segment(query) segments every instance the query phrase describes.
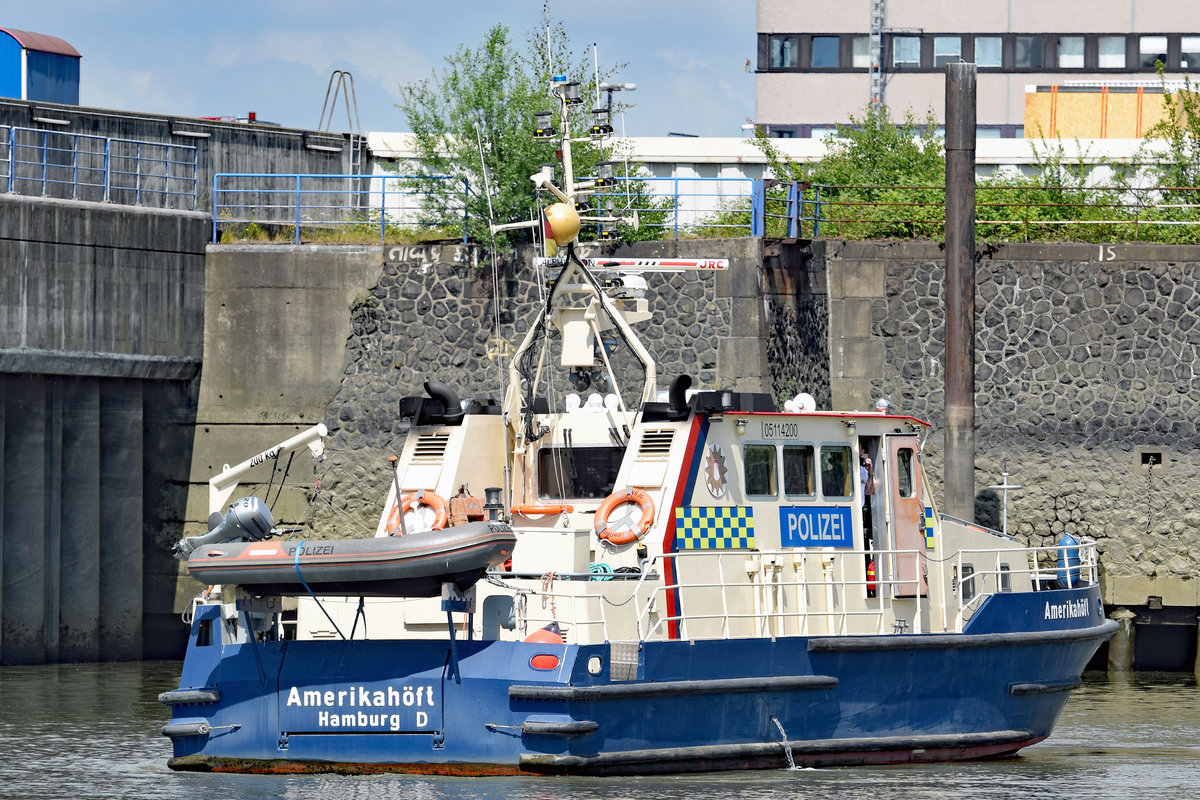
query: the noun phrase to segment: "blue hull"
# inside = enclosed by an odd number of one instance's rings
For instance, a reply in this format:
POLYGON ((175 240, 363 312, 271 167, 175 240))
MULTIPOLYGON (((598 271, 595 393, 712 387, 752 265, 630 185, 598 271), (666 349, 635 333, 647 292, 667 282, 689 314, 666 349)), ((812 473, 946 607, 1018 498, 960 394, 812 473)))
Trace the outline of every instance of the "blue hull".
POLYGON ((319 771, 508 774, 523 772, 625 774, 786 766, 789 749, 797 765, 823 765, 958 760, 1011 753, 1047 737, 1089 658, 1116 627, 1102 615, 1098 588, 992 595, 960 634, 670 641, 642 643, 635 672, 613 681, 610 646, 464 641, 366 641, 286 641, 229 645, 203 644, 205 628, 219 627, 217 605, 198 608, 179 689, 162 696, 174 713, 165 731, 174 741, 173 769, 279 772, 319 771))

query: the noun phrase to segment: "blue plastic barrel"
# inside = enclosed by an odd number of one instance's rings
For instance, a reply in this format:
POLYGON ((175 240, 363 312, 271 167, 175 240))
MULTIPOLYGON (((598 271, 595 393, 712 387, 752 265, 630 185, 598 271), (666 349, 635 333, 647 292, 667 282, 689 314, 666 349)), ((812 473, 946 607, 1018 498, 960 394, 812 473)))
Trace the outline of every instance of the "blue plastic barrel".
POLYGON ((1067 533, 1057 542, 1058 552, 1056 565, 1057 571, 1057 582, 1061 588, 1070 588, 1080 585, 1080 566, 1079 543, 1071 534, 1067 533))

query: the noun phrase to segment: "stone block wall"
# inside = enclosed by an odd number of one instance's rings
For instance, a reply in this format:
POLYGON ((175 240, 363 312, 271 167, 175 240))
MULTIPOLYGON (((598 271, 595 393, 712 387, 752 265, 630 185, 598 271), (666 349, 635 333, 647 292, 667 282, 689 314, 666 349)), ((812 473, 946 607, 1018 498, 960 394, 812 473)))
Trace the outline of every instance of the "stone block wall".
MULTIPOLYGON (((976 282, 976 519, 1002 528, 1000 491, 987 488, 1007 480, 1024 488, 1008 493, 1008 530, 1026 542, 1050 546, 1066 532, 1096 538, 1101 548, 1106 603, 1143 606, 1152 595, 1168 606, 1199 606, 1200 498, 1186 488, 1200 463, 1195 419, 1200 408, 1200 379, 1195 368, 1200 337, 1200 248, 1150 245, 1010 244, 980 252, 976 282)), ((865 407, 873 395, 889 398, 894 410, 926 419, 935 425, 924 451, 931 482, 940 501, 945 340, 943 313, 944 254, 937 244, 916 242, 823 243, 830 277, 832 388, 835 407, 865 407), (846 353, 856 349, 863 355, 857 373, 839 371, 839 326, 846 338, 846 353), (865 299, 870 305, 869 321, 854 311, 865 299)))

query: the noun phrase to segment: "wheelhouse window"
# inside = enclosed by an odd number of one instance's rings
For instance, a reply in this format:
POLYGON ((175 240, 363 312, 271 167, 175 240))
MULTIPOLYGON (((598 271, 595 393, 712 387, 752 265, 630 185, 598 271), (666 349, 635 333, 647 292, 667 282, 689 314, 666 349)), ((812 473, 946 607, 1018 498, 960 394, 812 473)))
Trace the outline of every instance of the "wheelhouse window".
POLYGON ((892 41, 892 47, 893 55, 892 59, 893 67, 898 68, 908 67, 913 68, 920 66, 920 38, 912 36, 895 36, 892 41))
POLYGON ((592 499, 606 497, 612 492, 624 454, 624 448, 608 446, 543 447, 538 454, 538 495, 544 499, 592 499))
POLYGON ((962 566, 961 585, 961 600, 964 604, 972 600, 977 593, 975 583, 975 570, 973 565, 965 562, 962 566))
POLYGON ((1181 59, 1180 68, 1184 70, 1193 71, 1200 71, 1200 36, 1182 36, 1180 41, 1181 43, 1181 59))
POLYGON ((914 465, 915 455, 913 449, 904 448, 897 450, 897 486, 900 497, 907 498, 913 497, 915 493, 915 474, 914 465))
POLYGON ((1043 67, 1043 41, 1041 36, 1017 36, 1015 40, 1015 51, 1014 64, 1015 68, 1039 69, 1043 67))
POLYGON ((1146 69, 1155 69, 1156 62, 1161 62, 1167 67, 1167 36, 1141 36, 1139 40, 1139 67, 1146 69))
POLYGON ((1124 36, 1101 36, 1098 40, 1098 69, 1124 69, 1126 65, 1126 40, 1124 36))
POLYGON ((811 445, 785 445, 783 449, 783 466, 784 494, 790 496, 815 496, 815 485, 814 466, 815 448, 811 445))
POLYGON ((1002 67, 1002 37, 976 37, 975 42, 975 61, 978 67, 1002 67))
POLYGON ((849 499, 852 495, 852 452, 850 447, 838 445, 821 446, 820 454, 821 476, 821 489, 824 499, 849 499))
POLYGON ((769 40, 769 66, 773 69, 793 69, 799 67, 798 51, 798 36, 771 36, 769 40))
POLYGON ((947 64, 961 62, 962 48, 962 42, 961 37, 953 36, 939 36, 934 38, 934 68, 943 67, 947 64))
POLYGON ((813 36, 812 41, 812 49, 811 64, 812 68, 839 68, 839 36, 813 36))
POLYGON ((744 484, 747 495, 773 496, 777 493, 776 486, 776 448, 772 445, 746 445, 743 452, 744 470, 744 484))
POLYGON ((1058 38, 1057 47, 1057 66, 1062 69, 1082 69, 1084 65, 1084 38, 1080 36, 1066 36, 1058 38))

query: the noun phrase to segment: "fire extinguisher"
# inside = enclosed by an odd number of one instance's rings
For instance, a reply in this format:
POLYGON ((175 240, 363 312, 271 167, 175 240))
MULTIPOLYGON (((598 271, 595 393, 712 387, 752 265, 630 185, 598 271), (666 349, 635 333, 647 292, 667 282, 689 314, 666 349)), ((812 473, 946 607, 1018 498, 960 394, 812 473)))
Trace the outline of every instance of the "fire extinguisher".
POLYGON ((873 559, 868 562, 866 573, 867 587, 867 597, 872 598, 876 597, 876 569, 874 560, 873 559))

